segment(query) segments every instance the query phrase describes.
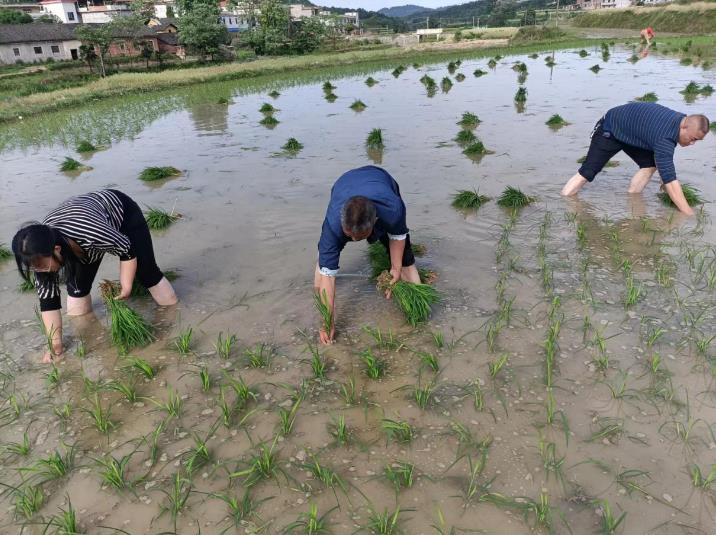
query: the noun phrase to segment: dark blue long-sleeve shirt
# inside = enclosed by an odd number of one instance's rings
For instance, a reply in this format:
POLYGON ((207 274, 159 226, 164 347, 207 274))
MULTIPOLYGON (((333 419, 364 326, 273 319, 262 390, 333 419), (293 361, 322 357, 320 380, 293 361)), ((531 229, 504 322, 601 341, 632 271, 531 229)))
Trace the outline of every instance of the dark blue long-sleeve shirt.
POLYGON ((673 160, 674 151, 679 138, 680 124, 685 115, 655 103, 634 102, 610 109, 606 114, 602 126, 603 131, 609 133, 621 142, 654 152, 655 163, 664 184, 676 179, 676 172, 673 160))
POLYGON ((351 197, 358 196, 366 197, 374 203, 377 213, 377 218, 371 236, 367 239, 371 242, 387 235, 395 239, 402 239, 409 231, 406 224, 406 209, 401 197, 398 184, 385 169, 374 166, 366 166, 345 172, 335 183, 331 191, 331 196, 327 209, 318 246, 319 254, 319 267, 322 274, 334 277, 338 271, 340 253, 350 238, 344 234, 341 223, 341 211, 344 205, 351 197))

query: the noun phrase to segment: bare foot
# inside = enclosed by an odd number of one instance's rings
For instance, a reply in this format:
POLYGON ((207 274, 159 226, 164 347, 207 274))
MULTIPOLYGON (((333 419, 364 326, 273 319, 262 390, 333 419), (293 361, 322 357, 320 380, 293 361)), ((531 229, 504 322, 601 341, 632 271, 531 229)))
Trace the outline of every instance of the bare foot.
POLYGON ((48 350, 44 354, 42 360, 42 364, 50 364, 60 362, 64 357, 64 352, 55 353, 48 350))

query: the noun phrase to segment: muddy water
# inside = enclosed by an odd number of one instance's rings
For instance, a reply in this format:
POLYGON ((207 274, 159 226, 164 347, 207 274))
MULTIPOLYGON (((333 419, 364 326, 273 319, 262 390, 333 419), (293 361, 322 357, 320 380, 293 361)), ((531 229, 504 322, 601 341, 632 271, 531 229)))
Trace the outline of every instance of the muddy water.
MULTIPOLYGON (((496 533, 548 532, 529 505, 546 496, 555 532, 590 533, 602 525, 606 500, 622 533, 709 533, 713 527, 714 491, 692 485, 691 467, 697 465, 706 477, 716 459, 716 403, 713 365, 716 349, 703 342, 714 335, 712 204, 707 204, 697 220, 684 222, 658 202, 656 182, 632 199, 624 193, 635 166, 622 154, 575 203, 559 199, 558 191, 586 151, 593 123, 609 108, 652 90, 673 108, 709 114, 710 98, 686 104, 678 91, 691 81, 716 83, 714 75, 655 56, 629 64, 630 49, 617 49, 605 64, 596 49, 583 60, 573 51, 558 52, 553 70, 540 58, 506 57, 491 71, 484 60, 465 60, 459 69, 467 78, 429 99, 418 79, 427 73, 439 83, 448 74, 445 63, 411 68, 395 79, 388 70, 371 73, 381 83, 369 89, 362 75, 334 80, 338 100, 328 103, 318 83, 280 87, 281 97, 233 92, 231 83, 93 106, 12 128, 3 133, 0 233, 7 243, 20 222, 39 218, 66 196, 110 186, 120 188, 144 205, 175 208, 184 218, 154 238, 159 265, 179 271, 175 284, 182 301, 176 311, 160 311, 139 298, 131 304, 159 327, 160 341, 131 354, 148 360, 159 372, 152 380, 132 375, 107 341, 105 311, 96 295, 96 316, 68 324, 65 335, 70 356, 82 338, 88 354, 62 363, 60 385, 50 388, 38 359, 43 343, 32 314, 35 297, 17 292, 18 278, 9 261, 0 270, 0 352, 3 372, 2 443, 18 442, 26 430, 33 447, 28 456, 3 455, 0 482, 13 486, 37 484, 42 478, 16 470, 74 445, 78 455, 68 476, 42 484, 45 502, 25 530, 35 532, 70 502, 85 532, 161 533, 280 532, 315 503, 332 533, 347 534, 368 526, 372 512, 400 510, 399 526, 410 535, 432 533, 441 513, 449 527, 496 533), (338 342, 320 353, 328 362, 327 380, 313 380, 304 332, 314 337, 317 323, 310 296, 317 241, 331 183, 346 169, 373 162, 363 145, 371 128, 382 128, 386 147, 380 162, 401 183, 413 239, 428 246, 422 263, 438 271, 443 300, 426 326, 410 330, 391 303, 379 298, 370 280, 364 244, 350 244, 343 253, 338 298, 338 342), (261 442, 270 448, 275 436, 276 476, 249 487, 257 510, 236 528, 219 493, 241 498, 248 486, 241 473, 261 442), (538 202, 513 216, 493 203, 467 215, 450 208, 451 193, 469 187, 494 197, 510 184, 538 197, 538 202), (105 388, 96 394, 115 425, 107 436, 97 432, 86 411, 95 396, 84 380, 134 380, 141 399, 132 405, 105 388), (72 177, 56 171, 78 136, 90 132, 108 146, 86 160, 93 169, 72 177), (463 111, 477 113, 482 121, 475 132, 493 153, 475 163, 453 141, 463 111), (132 488, 120 491, 102 484, 96 458, 130 455, 126 470, 132 488), (226 427, 221 423, 220 398, 235 399, 228 380, 241 377, 257 395, 226 427), (414 464, 413 485, 398 492, 383 476, 384 467, 399 460, 414 464), (513 103, 517 74, 510 67, 517 58, 528 64, 528 101, 520 114, 513 103), (386 377, 378 381, 367 379, 358 353, 368 348, 388 362, 386 377), (174 165, 183 176, 150 186, 136 178, 149 165, 174 165), (290 434, 279 435, 279 409, 290 410, 293 392, 305 379, 305 390, 290 434), (386 439, 382 419, 409 421, 416 433, 410 444, 386 439), (546 387, 544 339, 557 321, 560 325, 553 378, 546 387), (343 484, 329 490, 306 470, 313 457, 339 475, 343 484), (262 342, 275 348, 268 368, 249 368, 244 351, 262 342), (196 438, 206 438, 211 461, 188 475, 186 465, 196 438), (186 502, 174 520, 167 509, 174 474, 185 479, 186 502), (194 355, 181 358, 170 347, 174 335, 192 326, 194 355), (228 359, 219 358, 213 346, 219 333, 235 333, 239 341, 228 359), (184 398, 180 415, 171 419, 153 403, 167 400, 171 388, 184 398), (337 444, 329 427, 341 415, 353 433, 349 445, 337 444), (263 101, 277 106, 280 124, 271 130, 259 125, 263 101), (362 327, 391 330, 399 342, 389 347, 378 344, 362 327), (411 390, 416 385, 436 387, 430 404, 420 410, 411 390), (298 138, 306 147, 294 158, 280 153, 288 137, 298 138), (358 403, 347 405, 340 387, 354 377, 358 403), (623 303, 629 278, 643 293, 632 307, 623 303), (572 124, 554 132, 543 123, 556 112, 572 124), (165 419, 154 463, 150 455, 151 432, 165 419), (439 373, 420 365, 420 351, 437 355, 439 373), (213 385, 204 392, 197 374, 202 365, 209 370, 213 385), (73 410, 69 418, 59 418, 54 410, 68 402, 73 410), (492 378, 489 365, 504 356, 508 362, 492 378), (458 440, 457 422, 470 432, 474 441, 458 440), (348 109, 355 98, 368 105, 360 114, 348 109), (509 318, 499 321, 500 308, 513 299, 509 318), (445 345, 438 348, 431 333, 444 333, 445 345), (598 75, 588 69, 597 62, 604 67, 598 75), (494 339, 488 326, 502 326, 494 339), (490 74, 474 79, 475 68, 490 74)), ((715 199, 712 138, 676 153, 678 175, 715 199)), ((9 490, 3 492, 2 532, 17 532, 24 521, 16 518, 9 490)), ((117 262, 107 257, 99 276, 116 278, 117 262)))

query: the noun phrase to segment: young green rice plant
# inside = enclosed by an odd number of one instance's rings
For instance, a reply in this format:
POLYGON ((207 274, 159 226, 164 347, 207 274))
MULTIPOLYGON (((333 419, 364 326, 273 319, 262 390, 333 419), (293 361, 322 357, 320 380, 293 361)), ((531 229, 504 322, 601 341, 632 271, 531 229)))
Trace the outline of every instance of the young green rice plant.
POLYGON ((267 94, 269 96, 274 99, 278 98, 281 94, 279 91, 275 90, 274 90, 267 94))
POLYGON ((393 301, 398 305, 410 325, 415 326, 427 320, 431 311, 431 306, 440 300, 440 296, 436 289, 427 284, 415 284, 400 280, 393 284, 391 274, 386 271, 378 277, 377 284, 379 290, 383 293, 390 289, 393 301))
POLYGON ((489 68, 494 69, 497 65, 497 61, 493 58, 492 58, 488 61, 487 65, 489 68))
POLYGON ((18 286, 18 291, 22 293, 28 293, 34 291, 36 287, 35 284, 35 277, 34 273, 30 273, 29 277, 27 279, 23 278, 18 286))
POLYGON ((396 492, 398 492, 404 488, 410 488, 413 486, 414 472, 414 465, 405 461, 396 461, 392 463, 386 464, 383 471, 384 476, 388 482, 392 484, 396 492))
POLYGON ((110 419, 110 410, 103 407, 97 394, 95 394, 90 407, 81 409, 89 415, 93 422, 96 428, 100 433, 107 434, 115 425, 110 419))
POLYGON ((223 332, 219 332, 217 339, 217 341, 214 345, 215 350, 220 357, 224 359, 228 359, 231 353, 234 346, 238 341, 238 339, 235 334, 228 335, 224 338, 223 332))
POLYGON ((554 114, 546 121, 546 125, 552 128, 559 128, 570 124, 562 118, 559 114, 554 114))
POLYGON ((413 397, 418 407, 423 410, 426 409, 431 402, 432 401, 435 388, 435 383, 430 383, 424 387, 419 384, 414 386, 413 393, 413 397))
POLYGON ((4 261, 9 259, 13 257, 13 254, 11 250, 7 247, 5 243, 0 242, 0 261, 4 261))
POLYGON ((490 375, 494 380, 497 377, 503 368, 507 365, 508 361, 508 354, 503 354, 495 360, 488 362, 488 367, 490 375))
POLYGON ((121 491, 132 487, 132 482, 128 479, 127 467, 134 453, 133 452, 118 459, 111 455, 107 455, 101 458, 95 460, 103 485, 114 488, 116 490, 121 491))
POLYGON ((239 409, 243 408, 251 400, 256 400, 256 394, 249 385, 246 384, 244 380, 240 377, 237 379, 231 378, 228 374, 224 374, 224 377, 227 382, 229 387, 234 391, 236 398, 236 404, 239 409))
POLYGON ((293 533, 297 530, 306 535, 327 535, 331 533, 327 523, 327 516, 334 511, 338 506, 334 507, 319 517, 317 505, 311 504, 307 513, 301 513, 297 520, 287 525, 281 532, 282 535, 293 533))
POLYGON ((468 145, 475 142, 477 138, 471 130, 464 129, 460 130, 454 140, 460 145, 468 145))
POLYGON ((477 68, 473 73, 473 75, 477 78, 478 78, 487 74, 488 74, 487 71, 485 71, 481 69, 477 68))
POLYGON ((328 427, 329 432, 338 445, 345 446, 350 444, 352 433, 345 420, 345 416, 341 414, 337 418, 333 418, 328 427))
POLYGON ((169 166, 162 167, 149 167, 144 169, 139 175, 139 179, 143 181, 155 181, 177 176, 181 175, 181 171, 179 169, 169 166))
POLYGON ((291 432, 296 419, 298 410, 303 400, 303 397, 298 397, 293 403, 290 408, 279 407, 278 411, 279 417, 279 427, 281 436, 288 436, 291 432))
POLYGON ((399 443, 410 443, 415 435, 415 429, 407 422, 383 418, 382 421, 382 427, 388 440, 393 440, 399 443))
POLYGON ((317 293, 313 293, 314 305, 318 312, 322 322, 322 328, 326 333, 330 333, 333 325, 333 312, 325 289, 323 289, 322 294, 317 293))
POLYGON ((192 351, 191 347, 192 343, 193 330, 192 327, 188 327, 179 333, 175 340, 173 342, 173 347, 181 356, 185 356, 189 355, 192 351))
POLYGON ((326 360, 322 357, 319 351, 317 346, 311 348, 311 367, 314 378, 321 380, 326 379, 327 373, 327 364, 326 360))
POLYGON ((361 352, 359 356, 365 366, 364 371, 369 378, 376 380, 382 378, 385 374, 387 367, 387 362, 383 359, 373 354, 371 349, 369 348, 361 352))
POLYGON ((142 438, 142 442, 146 444, 149 448, 149 461, 152 467, 156 464, 160 456, 160 449, 159 440, 166 427, 166 421, 162 420, 152 432, 142 438))
POLYGON ((53 533, 60 535, 79 535, 83 533, 80 529, 77 522, 76 512, 73 508, 69 496, 67 498, 68 504, 66 509, 59 508, 59 513, 52 516, 45 522, 45 529, 42 533, 47 533, 51 528, 53 533))
POLYGON ((530 204, 536 201, 536 198, 525 194, 518 188, 517 188, 508 185, 496 202, 499 206, 511 208, 521 208, 530 204))
POLYGON ((354 111, 357 112, 361 112, 365 110, 367 107, 365 103, 358 99, 357 99, 351 104, 350 108, 354 111))
POLYGON ((350 406, 357 404, 358 400, 358 395, 356 387, 355 378, 351 376, 348 381, 340 385, 340 393, 343 400, 345 404, 350 406))
MULTIPOLYGON (((688 184, 681 184, 682 191, 689 206, 693 206, 704 203, 704 200, 699 190, 688 184)), ((658 197, 665 206, 675 207, 673 202, 666 192, 658 192, 658 197)))
POLYGON ((514 97, 514 101, 521 104, 526 102, 527 98, 527 90, 525 87, 521 86, 522 87, 519 87, 514 97))
POLYGON ((76 453, 76 445, 66 447, 64 454, 60 454, 60 452, 56 450, 46 458, 41 458, 28 467, 20 468, 21 473, 27 472, 33 476, 37 476, 41 482, 51 481, 63 478, 71 472, 75 465, 76 453))
POLYGON ((420 81, 426 88, 436 86, 436 84, 435 80, 431 77, 429 75, 425 74, 420 79, 420 81))
POLYGON ((268 128, 272 128, 279 124, 280 121, 271 115, 267 115, 258 123, 268 128))
POLYGON ((366 140, 366 146, 370 149, 378 150, 384 148, 384 144, 383 139, 382 130, 378 128, 374 128, 369 134, 366 140))
POLYGON ((387 508, 382 512, 378 512, 372 509, 369 515, 368 522, 364 529, 367 532, 377 535, 394 535, 403 534, 403 529, 399 526, 400 518, 400 507, 396 507, 395 511, 391 513, 387 508))
POLYGON ((324 94, 324 97, 327 102, 332 103, 338 98, 337 95, 332 92, 324 94))
POLYGON ((325 81, 322 87, 324 92, 327 93, 329 93, 336 89, 337 87, 333 85, 332 84, 330 81, 325 81))
POLYGON ((554 474, 558 481, 559 481, 563 488, 565 487, 564 474, 564 465, 566 457, 565 456, 559 457, 557 453, 555 442, 546 442, 542 436, 540 436, 538 447, 543 466, 547 474, 554 474))
POLYGON ((291 137, 287 141, 282 147, 283 150, 289 153, 297 153, 304 148, 303 144, 299 142, 296 138, 291 137))
POLYGON ((2 451, 10 455, 14 455, 18 456, 25 457, 30 453, 32 448, 27 431, 25 431, 23 435, 23 442, 10 442, 2 447, 2 451))
POLYGON ((269 447, 266 443, 261 443, 256 447, 254 452, 247 461, 244 469, 235 471, 229 474, 230 479, 239 478, 243 478, 245 487, 249 488, 263 480, 276 478, 283 472, 279 464, 278 452, 274 451, 279 437, 277 435, 269 447))
POLYGON ((148 206, 148 209, 145 213, 145 217, 148 227, 152 230, 163 230, 167 228, 176 221, 181 218, 181 214, 175 213, 172 209, 171 213, 159 208, 148 206))
POLYGON ((431 334, 432 339, 437 349, 441 349, 445 347, 445 340, 444 333, 441 331, 432 331, 431 334))
POLYGON ((710 491, 713 483, 716 482, 716 462, 711 467, 710 472, 705 475, 702 472, 700 468, 697 464, 692 464, 689 468, 693 486, 703 491, 710 491))
POLYGON ((640 284, 635 284, 633 278, 631 274, 627 277, 626 286, 626 291, 624 299, 624 304, 627 309, 637 303, 640 299, 644 297, 645 291, 644 287, 640 284))
POLYGON ((695 342, 696 349, 698 354, 702 356, 706 356, 714 339, 716 339, 716 335, 709 337, 704 337, 698 338, 695 342))
POLYGON ((481 121, 477 115, 470 112, 463 112, 461 120, 457 124, 463 128, 474 128, 479 125, 481 121))
POLYGON ((157 401, 152 398, 147 398, 167 415, 167 420, 174 418, 179 418, 183 405, 183 401, 181 397, 172 387, 168 387, 168 396, 166 401, 157 401))
POLYGON ((302 464, 302 468, 309 472, 315 480, 323 484, 327 488, 331 488, 335 494, 337 487, 346 492, 346 485, 342 478, 331 468, 321 463, 317 457, 311 455, 310 462, 302 464))
POLYGON ((53 364, 52 364, 50 369, 45 375, 46 382, 49 388, 54 388, 58 386, 61 380, 61 376, 60 369, 53 364))
POLYGON ((135 347, 142 347, 154 341, 153 327, 144 318, 128 306, 125 301, 116 299, 118 292, 118 285, 112 281, 105 280, 100 285, 100 290, 107 309, 111 327, 111 341, 124 355, 135 347))
POLYGON ((94 152, 98 150, 98 148, 90 142, 86 140, 82 140, 77 145, 75 150, 80 153, 85 153, 94 152))
POLYGON ((72 412, 72 406, 68 401, 62 404, 53 408, 53 413, 63 422, 67 422, 71 416, 72 412))
POLYGON ((369 87, 372 87, 378 83, 379 82, 372 77, 370 75, 365 81, 364 83, 369 87))
POLYGON ((458 209, 467 210, 478 210, 483 204, 487 203, 490 199, 488 196, 480 194, 477 189, 473 190, 460 190, 456 193, 453 196, 452 206, 458 209))
POLYGON ((464 148, 463 152, 466 156, 475 158, 476 157, 481 157, 489 153, 489 152, 481 140, 477 139, 470 143, 464 148))
POLYGON ((271 344, 260 342, 254 346, 245 350, 245 355, 247 358, 248 365, 253 368, 269 368, 275 352, 275 348, 271 344))
POLYGON ((656 102, 659 100, 657 95, 653 92, 648 92, 643 95, 635 98, 635 101, 644 102, 656 102))
POLYGON ((269 103, 265 103, 260 107, 259 112, 260 112, 264 114, 270 114, 275 112, 279 110, 269 103))
POLYGON ((578 53, 581 58, 587 57, 589 54, 585 49, 581 49, 578 53))
POLYGON ((545 65, 550 68, 556 65, 554 54, 552 54, 545 57, 545 65))
POLYGON ((195 433, 193 434, 194 446, 187 454, 186 458, 185 467, 188 476, 191 477, 199 469, 210 464, 213 460, 207 444, 209 439, 214 433, 218 424, 218 421, 207 433, 207 435, 203 438, 195 433))
POLYGON ((42 508, 45 496, 41 485, 35 485, 27 484, 15 487, 2 483, 0 485, 10 489, 10 494, 14 499, 14 514, 17 519, 31 520, 38 511, 42 508))
POLYGON ((596 417, 593 422, 596 428, 587 440, 588 442, 601 441, 605 441, 612 444, 616 444, 624 431, 624 422, 622 418, 608 417, 596 417))
POLYGON ((448 93, 451 89, 453 85, 452 80, 448 77, 444 77, 441 82, 441 89, 444 93, 448 93))
POLYGON ((684 89, 680 93, 686 96, 696 95, 700 94, 701 90, 701 86, 697 83, 691 80, 684 89))
POLYGON ((156 377, 157 370, 153 367, 145 360, 138 357, 126 357, 124 360, 126 363, 124 367, 126 369, 144 376, 145 379, 150 380, 156 377))
POLYGON ((405 66, 401 65, 397 66, 392 72, 392 75, 396 78, 397 78, 407 69, 405 66))
POLYGON ((120 380, 113 380, 104 385, 105 389, 119 393, 130 403, 136 403, 139 399, 138 393, 134 382, 124 382, 120 380))
POLYGON ((88 168, 82 164, 82 163, 70 157, 65 157, 65 158, 60 167, 60 170, 63 172, 80 171, 88 168))
POLYGON ((192 492, 192 484, 190 479, 183 476, 179 471, 172 475, 170 490, 159 489, 166 497, 166 501, 161 506, 162 514, 168 512, 172 519, 174 526, 174 532, 177 533, 177 520, 178 516, 185 507, 192 492))
POLYGON ((256 500, 251 497, 250 490, 246 489, 241 499, 233 495, 213 493, 209 496, 217 498, 224 502, 227 506, 229 511, 229 517, 235 528, 243 528, 254 518, 260 525, 261 521, 258 512, 258 508, 261 503, 270 499, 270 497, 259 500, 256 500))
POLYGON ((591 66, 589 70, 590 70, 595 73, 601 72, 599 71, 602 70, 601 66, 598 64, 594 64, 596 65, 591 66))
POLYGON ((624 520, 626 516, 626 512, 623 512, 619 517, 615 518, 608 500, 601 500, 599 504, 601 512, 601 519, 599 531, 602 535, 610 535, 616 532, 617 529, 624 520))
POLYGON ((207 367, 203 365, 199 367, 198 376, 200 380, 201 386, 203 392, 208 392, 211 390, 213 382, 211 376, 207 367))
MULTIPOLYGON (((396 337, 390 328, 386 333, 377 327, 375 329, 367 325, 362 327, 363 331, 369 334, 380 348, 395 351, 399 351, 404 347, 404 343, 396 337)), ((413 245, 414 254, 418 255, 415 251, 416 245, 413 245)))
POLYGON ((714 89, 710 84, 706 84, 702 86, 701 87, 700 94, 704 96, 709 96, 713 94, 714 90, 714 89))
POLYGON ((419 351, 416 354, 420 360, 422 366, 426 367, 434 372, 438 372, 440 367, 438 357, 434 353, 419 351))

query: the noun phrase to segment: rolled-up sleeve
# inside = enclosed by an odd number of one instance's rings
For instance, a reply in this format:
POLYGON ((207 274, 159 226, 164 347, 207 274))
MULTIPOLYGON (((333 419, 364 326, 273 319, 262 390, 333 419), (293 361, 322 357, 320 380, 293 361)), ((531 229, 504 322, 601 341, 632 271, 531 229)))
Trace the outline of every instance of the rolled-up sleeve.
POLYGON ((61 297, 59 283, 59 278, 57 273, 35 273, 35 286, 40 302, 40 310, 43 312, 61 309, 61 297))
POLYGON ((335 276, 338 272, 340 254, 346 243, 345 239, 336 235, 331 229, 326 220, 324 220, 321 235, 318 243, 319 259, 319 270, 322 275, 331 276, 335 276))
POLYGON ((671 142, 667 140, 663 140, 656 145, 654 149, 654 158, 658 172, 664 184, 671 182, 677 178, 674 162, 673 160, 674 156, 675 145, 671 142))

